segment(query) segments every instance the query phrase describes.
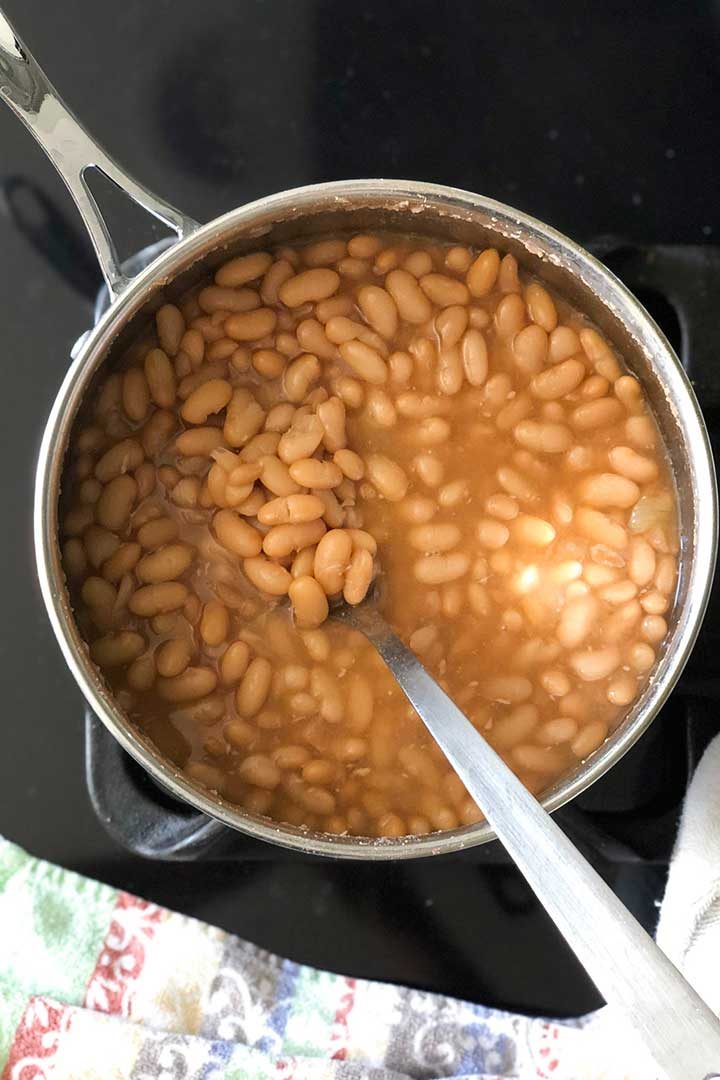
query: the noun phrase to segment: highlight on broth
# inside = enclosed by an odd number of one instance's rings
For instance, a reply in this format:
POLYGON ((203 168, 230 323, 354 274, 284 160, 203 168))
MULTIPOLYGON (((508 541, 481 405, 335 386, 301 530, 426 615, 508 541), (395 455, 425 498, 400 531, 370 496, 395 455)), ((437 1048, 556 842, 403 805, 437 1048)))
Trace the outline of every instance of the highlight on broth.
POLYGON ((531 791, 540 792, 602 744, 648 681, 667 630, 677 570, 676 500, 660 438, 640 385, 588 319, 520 270, 514 257, 393 235, 358 235, 232 258, 180 304, 160 307, 152 336, 132 349, 84 408, 71 441, 62 494, 63 563, 78 624, 95 661, 124 711, 188 776, 252 813, 330 833, 390 837, 456 828, 482 819, 480 812, 376 653, 361 635, 328 619, 330 598, 361 602, 375 575, 382 574, 384 615, 531 791))

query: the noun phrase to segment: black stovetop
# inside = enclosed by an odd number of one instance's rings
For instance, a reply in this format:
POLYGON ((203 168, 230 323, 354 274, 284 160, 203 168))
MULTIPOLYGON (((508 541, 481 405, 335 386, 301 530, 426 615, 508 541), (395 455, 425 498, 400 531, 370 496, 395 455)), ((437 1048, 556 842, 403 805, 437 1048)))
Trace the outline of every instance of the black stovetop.
MULTIPOLYGON (((341 20, 328 0, 249 0, 239 5, 207 0, 201 11, 189 0, 109 4, 4 0, 7 12, 70 103, 115 155, 149 184, 200 221, 269 191, 320 180, 372 175, 420 178, 476 189, 523 208, 598 249, 642 295, 687 357, 713 434, 720 437, 720 344, 712 298, 717 294, 720 221, 715 178, 720 117, 720 8, 714 3, 590 4, 570 13, 559 4, 403 1, 344 6, 341 20)), ((34 579, 30 518, 32 474, 41 429, 75 338, 89 323, 98 277, 67 194, 42 154, 8 112, 0 112, 0 212, 4 497, 2 543, 3 605, 0 645, 5 731, 0 758, 0 831, 35 853, 221 926, 300 961, 368 977, 396 980, 521 1010, 572 1016, 598 1004, 598 997, 523 883, 495 845, 443 860, 361 865, 302 860, 234 838, 190 862, 142 858, 120 846, 119 837, 161 851, 163 838, 130 808, 156 796, 143 777, 92 726, 87 730, 94 808, 85 778, 86 736, 82 702, 49 630, 34 579)), ((614 771, 558 817, 644 924, 653 927, 683 792, 700 749, 718 727, 720 610, 713 609, 680 689, 647 734, 614 771)), ((155 235, 132 215, 123 218, 128 255, 155 235)))

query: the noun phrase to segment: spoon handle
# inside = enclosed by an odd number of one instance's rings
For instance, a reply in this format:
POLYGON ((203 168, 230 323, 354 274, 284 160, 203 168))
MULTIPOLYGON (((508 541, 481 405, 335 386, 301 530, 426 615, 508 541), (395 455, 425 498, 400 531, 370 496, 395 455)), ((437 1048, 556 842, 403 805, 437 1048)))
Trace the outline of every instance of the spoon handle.
POLYGON ((720 1073, 720 1022, 556 824, 374 609, 358 607, 342 617, 371 640, 426 726, 459 775, 471 796, 481 807, 497 835, 609 1005, 633 1028, 658 1066, 670 1080, 706 1080, 720 1073))

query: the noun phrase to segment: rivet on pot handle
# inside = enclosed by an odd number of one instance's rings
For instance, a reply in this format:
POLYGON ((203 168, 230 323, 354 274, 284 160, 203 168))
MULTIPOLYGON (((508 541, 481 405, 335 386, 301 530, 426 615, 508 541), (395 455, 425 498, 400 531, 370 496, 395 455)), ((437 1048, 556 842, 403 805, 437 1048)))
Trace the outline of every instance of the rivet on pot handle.
POLYGON ((0 95, 31 132, 57 169, 73 197, 89 233, 111 296, 119 296, 130 281, 122 271, 115 247, 101 212, 87 184, 86 174, 89 169, 96 169, 117 185, 134 202, 164 223, 181 239, 198 229, 197 224, 134 180, 97 144, 62 101, 40 67, 18 37, 4 14, 0 10, 0 95))

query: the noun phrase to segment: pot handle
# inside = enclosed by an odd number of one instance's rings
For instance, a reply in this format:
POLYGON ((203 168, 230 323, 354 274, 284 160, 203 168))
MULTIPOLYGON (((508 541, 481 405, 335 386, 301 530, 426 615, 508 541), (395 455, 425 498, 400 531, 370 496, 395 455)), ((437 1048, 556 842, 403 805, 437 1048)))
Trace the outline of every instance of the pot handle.
POLYGON ((121 845, 146 858, 183 861, 207 858, 222 858, 233 836, 222 823, 180 802, 160 788, 108 733, 94 714, 86 708, 85 721, 86 778, 90 799, 96 815, 111 837, 121 845))
POLYGON ((96 169, 121 189, 131 200, 167 226, 182 240, 198 228, 198 224, 149 191, 126 173, 94 140, 64 103, 33 57, 18 37, 4 13, 0 10, 0 96, 31 132, 57 169, 70 192, 87 228, 111 297, 118 297, 130 282, 121 269, 116 249, 103 216, 87 183, 86 172, 96 169))

